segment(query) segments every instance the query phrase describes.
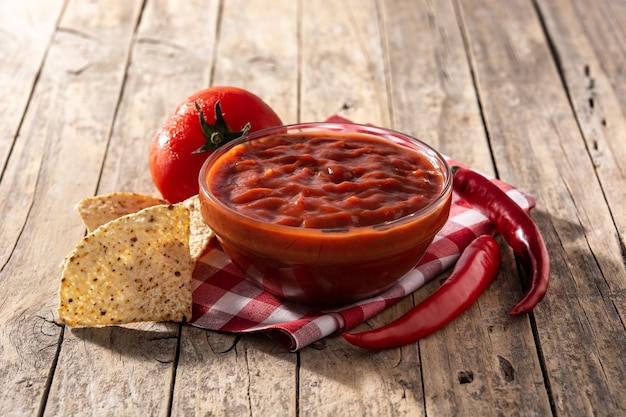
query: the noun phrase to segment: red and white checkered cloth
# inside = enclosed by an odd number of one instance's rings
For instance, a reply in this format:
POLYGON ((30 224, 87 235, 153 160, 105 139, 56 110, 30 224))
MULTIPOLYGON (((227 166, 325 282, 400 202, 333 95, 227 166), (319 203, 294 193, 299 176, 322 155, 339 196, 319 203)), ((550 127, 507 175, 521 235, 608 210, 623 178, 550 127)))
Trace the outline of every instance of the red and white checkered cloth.
MULTIPOLYGON (((484 216, 453 192, 451 209, 448 221, 437 235, 421 261, 392 288, 373 298, 337 308, 322 310, 277 298, 246 279, 244 274, 233 264, 215 240, 198 262, 193 277, 193 316, 190 324, 202 328, 227 332, 243 333, 248 332, 264 332, 293 351, 297 350, 324 337, 344 332, 363 322, 416 290, 454 265, 464 248, 477 236, 496 233, 493 226, 484 216)), ((491 179, 525 210, 530 210, 535 204, 534 197, 496 179, 491 179)), ((448 158, 449 165, 465 166, 448 158)))

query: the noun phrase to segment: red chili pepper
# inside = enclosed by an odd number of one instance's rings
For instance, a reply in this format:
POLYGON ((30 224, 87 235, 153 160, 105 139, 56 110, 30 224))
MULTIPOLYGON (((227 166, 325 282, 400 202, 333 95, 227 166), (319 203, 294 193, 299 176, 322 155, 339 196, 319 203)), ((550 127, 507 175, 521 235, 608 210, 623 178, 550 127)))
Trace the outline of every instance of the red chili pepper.
POLYGON ((550 272, 550 266, 549 257, 545 243, 538 228, 530 216, 513 201, 508 195, 489 180, 476 172, 468 169, 453 167, 454 175, 454 189, 463 198, 484 214, 494 225, 498 232, 511 247, 521 262, 525 273, 526 287, 529 287, 525 295, 510 311, 510 315, 517 315, 529 312, 542 300, 547 290, 550 272))
POLYGON ((500 249, 496 240, 490 236, 485 235, 477 238, 467 246, 458 260, 451 274, 442 285, 425 300, 411 309, 404 315, 395 321, 377 329, 356 334, 344 333, 343 337, 351 344, 368 349, 385 349, 405 345, 416 341, 442 328, 470 307, 488 287, 496 276, 500 263, 500 249))

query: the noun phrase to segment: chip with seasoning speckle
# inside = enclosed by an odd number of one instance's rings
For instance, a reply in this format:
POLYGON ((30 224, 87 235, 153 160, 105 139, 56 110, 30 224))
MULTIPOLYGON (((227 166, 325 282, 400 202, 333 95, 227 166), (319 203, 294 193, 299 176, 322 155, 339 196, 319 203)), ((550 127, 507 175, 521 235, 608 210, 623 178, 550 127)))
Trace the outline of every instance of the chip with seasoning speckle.
MULTIPOLYGON (((121 216, 133 213, 145 208, 168 203, 164 200, 148 195, 129 192, 114 192, 83 199, 77 204, 75 208, 89 232, 121 216)), ((182 205, 189 210, 190 224, 190 239, 189 243, 192 260, 197 261, 206 249, 209 242, 214 236, 214 232, 207 226, 202 217, 198 195, 196 195, 176 204, 182 205)))
POLYGON ((153 206, 118 218, 101 225, 82 239, 72 252, 67 255, 61 265, 63 269, 59 293, 60 299, 58 312, 61 323, 74 327, 94 327, 146 321, 163 321, 186 322, 191 318, 192 298, 192 273, 195 263, 191 256, 189 247, 190 229, 190 210, 182 204, 153 206))
POLYGON ((125 215, 133 213, 145 208, 162 204, 168 204, 165 200, 148 195, 130 192, 115 192, 108 194, 100 195, 87 198, 80 201, 75 207, 76 212, 80 215, 89 232, 110 221, 125 215))
POLYGON ((190 224, 190 238, 189 243, 191 256, 194 261, 197 261, 205 251, 210 241, 215 235, 212 229, 205 223, 200 210, 200 203, 198 194, 179 203, 189 210, 190 224))

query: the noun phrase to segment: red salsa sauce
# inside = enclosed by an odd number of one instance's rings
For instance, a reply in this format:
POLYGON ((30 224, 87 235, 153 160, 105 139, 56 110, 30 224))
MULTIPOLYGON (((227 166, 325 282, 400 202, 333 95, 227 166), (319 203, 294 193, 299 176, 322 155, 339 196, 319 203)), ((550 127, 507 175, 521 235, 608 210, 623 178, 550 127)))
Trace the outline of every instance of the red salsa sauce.
POLYGON ((271 136, 240 144, 222 156, 210 172, 209 186, 213 194, 223 203, 240 213, 257 220, 289 226, 322 229, 330 229, 369 226, 395 220, 422 209, 439 196, 444 186, 443 174, 426 155, 412 149, 369 136, 356 134, 316 134, 290 134, 271 136))

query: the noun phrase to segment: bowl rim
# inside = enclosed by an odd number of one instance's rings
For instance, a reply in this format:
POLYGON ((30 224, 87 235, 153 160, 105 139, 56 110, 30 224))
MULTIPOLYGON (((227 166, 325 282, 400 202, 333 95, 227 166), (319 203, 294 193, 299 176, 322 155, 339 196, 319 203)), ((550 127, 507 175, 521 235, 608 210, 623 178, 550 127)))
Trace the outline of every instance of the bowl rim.
POLYGON ((306 122, 270 127, 246 134, 223 145, 209 155, 202 165, 198 175, 199 193, 234 216, 241 219, 247 223, 258 226, 264 229, 273 229, 286 233, 290 231, 315 234, 320 233, 325 235, 337 233, 344 235, 349 232, 362 232, 382 231, 426 216, 431 212, 437 210, 448 198, 452 190, 453 177, 451 168, 443 155, 433 147, 419 139, 396 130, 364 124, 344 122, 306 122), (273 223, 257 219, 241 213, 226 204, 214 195, 211 191, 206 180, 208 168, 217 160, 233 148, 248 141, 262 138, 277 132, 288 133, 292 132, 297 133, 327 131, 338 133, 343 132, 370 135, 422 153, 434 167, 439 169, 445 176, 444 183, 437 197, 420 209, 410 213, 397 219, 371 225, 340 228, 307 228, 299 226, 292 226, 273 223), (406 143, 417 145, 420 149, 409 148, 406 143))

